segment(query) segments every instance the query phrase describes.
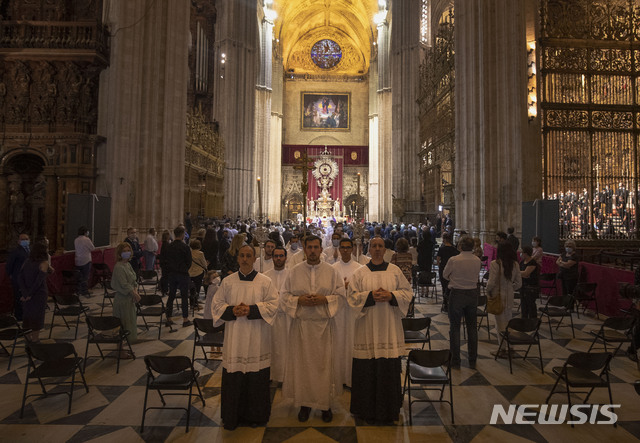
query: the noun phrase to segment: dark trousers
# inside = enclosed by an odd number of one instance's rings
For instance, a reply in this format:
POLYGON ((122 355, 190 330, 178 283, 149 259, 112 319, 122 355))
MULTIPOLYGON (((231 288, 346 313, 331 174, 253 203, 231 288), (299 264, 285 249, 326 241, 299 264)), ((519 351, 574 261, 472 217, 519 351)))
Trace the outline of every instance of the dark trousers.
POLYGON ((177 290, 180 290, 182 314, 183 318, 188 318, 190 278, 188 274, 177 274, 173 273, 168 276, 169 294, 167 302, 167 317, 171 318, 173 310, 173 304, 177 290))
POLYGON ((18 321, 22 321, 23 317, 23 304, 21 300, 21 293, 19 288, 18 281, 17 277, 11 279, 14 298, 14 316, 18 321))
POLYGON ((78 285, 77 292, 82 295, 88 295, 88 281, 91 269, 91 261, 86 264, 81 266, 76 266, 76 268, 80 273, 80 279, 78 285))
POLYGON ((531 286, 523 286, 520 291, 521 295, 521 306, 522 318, 537 318, 536 300, 538 297, 540 289, 539 287, 531 286))
POLYGON ((189 278, 191 279, 190 295, 191 293, 190 299, 192 307, 198 305, 198 298, 200 290, 202 286, 203 279, 205 274, 203 273, 198 276, 189 278))
POLYGON ((474 363, 477 359, 478 334, 477 327, 477 312, 479 289, 459 289, 451 288, 449 295, 449 307, 448 312, 450 323, 450 345, 452 356, 452 364, 460 365, 460 332, 461 320, 464 315, 467 331, 468 360, 474 363))

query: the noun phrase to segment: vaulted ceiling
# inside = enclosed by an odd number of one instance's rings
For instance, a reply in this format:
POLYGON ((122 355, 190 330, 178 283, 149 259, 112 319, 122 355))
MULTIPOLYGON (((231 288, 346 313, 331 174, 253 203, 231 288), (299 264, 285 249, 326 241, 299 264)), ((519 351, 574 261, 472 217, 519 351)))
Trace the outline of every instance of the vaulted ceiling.
POLYGON ((375 15, 379 10, 379 3, 384 5, 386 1, 376 0, 275 0, 273 6, 278 15, 274 25, 274 34, 281 46, 285 71, 300 74, 362 75, 368 72, 373 44, 376 40, 376 26, 373 20, 375 15), (322 69, 314 64, 310 56, 311 49, 315 43, 324 39, 334 40, 342 49, 342 60, 335 66, 328 69, 322 69))

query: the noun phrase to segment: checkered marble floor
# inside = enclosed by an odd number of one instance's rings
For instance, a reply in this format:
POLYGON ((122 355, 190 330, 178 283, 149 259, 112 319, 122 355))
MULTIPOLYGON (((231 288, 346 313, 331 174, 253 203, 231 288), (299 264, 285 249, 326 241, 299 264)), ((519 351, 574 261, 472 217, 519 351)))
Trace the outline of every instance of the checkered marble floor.
MULTIPOLYGON (((115 360, 96 357, 98 351, 92 345, 86 371, 89 393, 80 387, 75 390, 71 414, 67 415, 67 396, 30 397, 22 420, 19 415, 26 370, 26 360, 23 349, 18 350, 10 371, 6 371, 7 359, 0 356, 0 441, 31 443, 45 437, 47 443, 92 441, 99 442, 231 441, 246 442, 391 442, 452 441, 456 442, 507 441, 544 441, 617 442, 640 441, 640 399, 631 385, 640 375, 635 363, 620 353, 611 364, 613 400, 623 406, 616 411, 619 418, 618 426, 586 424, 572 428, 568 425, 488 425, 494 404, 543 404, 555 380, 551 371, 554 366, 560 366, 571 352, 587 350, 591 341, 588 332, 599 327, 601 320, 581 315, 580 319, 574 318, 576 339, 572 337, 570 328, 560 327, 551 341, 546 323, 541 328, 543 358, 545 373, 541 373, 538 360, 515 360, 512 375, 505 360, 494 360, 490 353, 498 348, 494 329, 488 339, 486 327, 481 329, 477 370, 466 368, 466 344, 463 343, 462 368, 453 372, 454 388, 455 426, 451 422, 448 404, 416 403, 413 407, 413 427, 408 424, 407 397, 397 426, 370 426, 353 418, 349 412, 349 392, 345 391, 333 407, 334 419, 330 424, 323 423, 317 410, 306 424, 297 422, 297 409, 281 397, 281 390, 274 386, 271 418, 266 427, 240 428, 232 432, 223 430, 219 413, 221 372, 220 362, 199 360, 195 363, 206 400, 205 406, 194 396, 190 431, 185 433, 185 413, 177 410, 153 411, 148 412, 144 433, 139 433, 146 378, 143 356, 151 354, 192 356, 193 327, 182 328, 179 323, 172 333, 163 327, 161 339, 157 340, 157 329, 140 330, 138 343, 132 345, 138 359, 122 361, 119 375, 115 373, 115 360)), ((430 298, 416 304, 416 316, 432 316, 432 349, 448 349, 448 317, 440 312, 440 305, 430 298)), ((52 341, 73 343, 81 356, 85 352, 86 326, 81 324, 78 339, 74 340, 74 331, 58 326, 53 329, 52 341)), ((95 288, 87 302, 94 314, 99 315, 103 292, 95 288)), ((589 403, 608 403, 606 389, 596 389, 589 403)), ((167 402, 182 406, 186 400, 177 396, 167 402)), ((563 394, 552 397, 551 403, 565 402, 563 394)), ((158 396, 151 392, 150 403, 160 405, 158 396)), ((29 392, 37 393, 37 386, 32 385, 29 392)), ((46 339, 49 331, 45 330, 41 335, 46 339)))

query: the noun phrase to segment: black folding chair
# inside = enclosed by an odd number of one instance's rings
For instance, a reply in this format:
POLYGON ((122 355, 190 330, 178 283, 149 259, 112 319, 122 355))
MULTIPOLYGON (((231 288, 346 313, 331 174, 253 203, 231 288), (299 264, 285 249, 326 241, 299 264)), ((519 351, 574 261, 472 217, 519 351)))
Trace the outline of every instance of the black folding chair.
POLYGON ((144 358, 147 369, 147 379, 143 409, 143 413, 141 425, 141 433, 144 432, 144 424, 147 411, 153 409, 181 409, 186 410, 187 414, 186 425, 186 433, 189 429, 192 390, 193 384, 197 387, 199 396, 204 407, 205 400, 200 389, 197 379, 199 372, 194 369, 191 360, 185 356, 159 356, 151 355, 144 358), (167 407, 164 397, 168 395, 188 395, 187 407, 167 407), (163 405, 162 407, 147 407, 148 394, 149 390, 154 390, 158 392, 163 405), (178 393, 162 393, 162 391, 188 391, 188 394, 178 393))
POLYGON ((613 404, 612 396, 609 377, 609 366, 612 356, 610 353, 584 353, 578 352, 570 355, 565 363, 562 367, 553 367, 553 373, 557 375, 557 379, 552 389, 545 402, 548 404, 551 397, 555 392, 556 388, 562 379, 566 387, 566 391, 561 391, 556 393, 566 393, 570 410, 572 405, 571 394, 582 393, 587 394, 582 404, 586 404, 591 394, 595 388, 602 387, 606 387, 609 395, 609 404, 613 404), (590 388, 589 391, 571 391, 572 388, 590 388))
POLYGON ((579 319, 579 309, 581 304, 583 309, 583 314, 585 314, 586 310, 589 306, 590 302, 594 304, 596 316, 599 320, 599 312, 596 295, 597 283, 578 283, 575 288, 573 295, 575 299, 576 305, 576 312, 579 319))
POLYGON ((103 283, 103 287, 104 291, 103 298, 101 306, 101 315, 103 315, 104 309, 106 302, 110 302, 109 303, 113 308, 113 300, 115 295, 115 291, 112 289, 111 282, 110 280, 105 280, 101 283, 103 283))
MULTIPOLYGON (((158 328, 158 339, 160 339, 163 319, 166 315, 166 308, 160 295, 141 295, 141 299, 137 304, 137 315, 142 318, 146 330, 149 330, 149 326, 151 323, 148 318, 158 317, 158 321, 154 322, 158 328)), ((171 331, 173 329, 169 326, 171 331)))
POLYGON ((140 290, 141 289, 143 294, 148 295, 154 295, 157 293, 157 289, 159 282, 158 273, 154 270, 139 270, 138 286, 140 290))
POLYGON ((486 319, 486 325, 488 337, 490 341, 490 327, 489 316, 487 310, 487 296, 483 295, 478 296, 478 305, 476 314, 479 319, 478 326, 478 332, 482 326, 483 323, 486 319))
POLYGON ((102 285, 104 288, 104 282, 111 280, 112 274, 111 270, 106 263, 92 263, 92 270, 94 281, 98 284, 102 285))
POLYGON ((22 329, 20 325, 13 315, 0 315, 0 346, 9 358, 7 370, 10 370, 11 365, 17 345, 18 340, 22 338, 26 341, 26 333, 31 331, 22 329), (10 341, 11 351, 8 350, 3 343, 3 341, 10 341))
POLYGON ((403 392, 408 392, 410 425, 412 425, 412 404, 416 402, 441 402, 450 404, 452 425, 454 422, 453 395, 450 364, 451 362, 451 354, 449 350, 413 350, 409 352, 403 392), (438 400, 432 400, 426 394, 426 399, 411 399, 412 384, 418 385, 423 391, 436 390, 441 392, 438 400), (449 390, 450 400, 443 400, 444 391, 448 384, 449 390), (438 388, 429 388, 429 386, 441 386, 438 388))
POLYGON ((76 270, 62 270, 61 273, 63 281, 62 286, 62 292, 69 293, 74 293, 74 294, 78 292, 78 285, 81 278, 81 274, 79 270, 75 269, 76 270))
POLYGON ((505 342, 506 344, 510 370, 512 374, 512 348, 515 346, 528 346, 523 358, 525 361, 530 350, 533 345, 537 345, 539 349, 539 356, 541 371, 544 375, 544 371, 539 334, 539 328, 541 324, 541 320, 535 318, 531 319, 517 318, 512 318, 508 323, 506 330, 500 332, 501 341, 495 357, 496 361, 505 342))
POLYGON ((130 352, 134 359, 136 359, 128 339, 129 331, 125 331, 122 326, 120 319, 112 316, 102 317, 87 315, 88 334, 85 351, 84 364, 84 370, 86 368, 89 344, 96 344, 101 357, 104 361, 105 356, 100 345, 107 345, 112 344, 117 345, 116 351, 117 351, 116 359, 117 359, 116 373, 119 373, 119 368, 122 349, 122 345, 126 342, 130 352))
POLYGON ((42 394, 46 397, 50 395, 65 394, 69 396, 68 412, 66 413, 70 414, 74 389, 76 370, 80 373, 86 392, 89 393, 81 365, 83 359, 78 356, 74 347, 71 343, 29 343, 26 347, 28 362, 25 384, 20 414, 20 418, 23 418, 25 405, 27 397, 38 396, 41 394, 35 394, 27 395, 29 383, 30 379, 37 378, 42 390, 42 394), (42 378, 56 378, 66 380, 71 376, 71 382, 60 381, 59 385, 70 384, 69 391, 53 393, 46 391, 42 378), (37 366, 36 361, 42 362, 37 366))
POLYGON ((420 349, 424 349, 425 344, 429 343, 429 349, 431 349, 430 332, 431 318, 427 317, 422 317, 418 318, 401 318, 404 334, 404 340, 405 344, 420 344, 422 345, 420 349))
POLYGON ((195 354, 197 346, 201 346, 205 361, 208 362, 207 352, 205 346, 222 348, 224 340, 224 333, 225 323, 215 328, 211 319, 194 318, 193 322, 195 331, 194 338, 194 343, 192 357, 192 361, 196 361, 195 354))
POLYGON ((617 343, 617 345, 613 354, 614 357, 624 343, 632 343, 632 329, 636 321, 636 317, 610 317, 604 321, 599 330, 591 330, 590 334, 594 336, 594 339, 590 346, 588 353, 592 350, 598 341, 602 341, 604 347, 604 351, 607 352, 607 344, 615 346, 617 343))
POLYGON ((417 274, 417 289, 416 291, 418 303, 421 296, 429 297, 429 291, 435 298, 436 303, 438 303, 438 295, 436 279, 437 279, 437 273, 433 272, 425 271, 419 271, 417 274))
POLYGON ((557 279, 557 275, 554 273, 542 273, 539 277, 539 283, 541 298, 547 299, 553 296, 558 296, 557 279))
POLYGON ((565 295, 561 296, 554 296, 549 298, 545 306, 538 308, 541 314, 540 319, 546 316, 549 324, 550 334, 552 340, 553 336, 551 322, 551 318, 559 318, 556 330, 561 326, 562 321, 566 316, 570 319, 573 338, 575 338, 575 334, 571 311, 572 311, 574 304, 574 299, 572 295, 565 295))
POLYGON ((83 305, 77 294, 65 294, 61 293, 52 295, 54 302, 54 308, 50 328, 49 339, 51 337, 55 319, 57 316, 62 318, 67 329, 71 329, 67 320, 67 317, 75 318, 76 322, 74 339, 77 339, 79 325, 80 323, 80 316, 88 312, 89 308, 83 305))

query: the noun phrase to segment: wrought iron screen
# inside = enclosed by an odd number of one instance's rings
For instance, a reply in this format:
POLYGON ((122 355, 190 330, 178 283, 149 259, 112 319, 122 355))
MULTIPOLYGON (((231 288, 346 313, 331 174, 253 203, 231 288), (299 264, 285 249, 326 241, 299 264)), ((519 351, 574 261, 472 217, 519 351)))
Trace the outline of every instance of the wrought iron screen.
POLYGON ((638 68, 640 64, 640 0, 541 0, 541 35, 539 48, 543 150, 544 196, 548 199, 558 199, 560 203, 560 232, 562 238, 594 238, 608 239, 635 236, 637 223, 636 196, 634 190, 638 190, 638 145, 640 114, 638 106, 640 87, 638 68))
POLYGON ((452 166, 455 155, 455 98, 454 27, 453 10, 450 10, 440 24, 434 40, 434 45, 426 50, 426 56, 420 67, 420 89, 418 101, 420 112, 420 134, 422 147, 418 154, 420 158, 420 169, 424 209, 428 212, 437 212, 440 204, 453 211, 453 202, 445 202, 444 188, 454 183, 452 166))

